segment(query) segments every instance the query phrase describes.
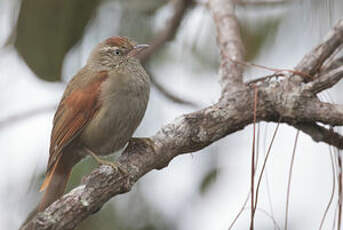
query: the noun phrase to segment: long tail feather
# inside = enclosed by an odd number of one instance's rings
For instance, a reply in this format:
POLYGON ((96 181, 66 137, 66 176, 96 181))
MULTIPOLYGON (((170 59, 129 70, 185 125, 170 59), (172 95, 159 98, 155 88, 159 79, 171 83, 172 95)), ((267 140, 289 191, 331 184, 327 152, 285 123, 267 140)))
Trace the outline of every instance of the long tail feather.
POLYGON ((46 208, 51 204, 62 196, 64 192, 71 172, 72 168, 67 162, 63 162, 65 158, 61 157, 63 158, 58 159, 52 169, 46 177, 41 187, 41 191, 45 190, 45 192, 40 202, 39 207, 39 211, 43 211, 46 208))

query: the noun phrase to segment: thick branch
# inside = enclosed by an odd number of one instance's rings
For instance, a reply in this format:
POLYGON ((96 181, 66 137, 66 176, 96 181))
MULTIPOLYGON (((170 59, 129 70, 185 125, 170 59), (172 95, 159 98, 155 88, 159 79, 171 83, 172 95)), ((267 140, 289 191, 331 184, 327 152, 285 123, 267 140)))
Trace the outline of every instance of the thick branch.
POLYGON ((220 75, 223 92, 222 94, 224 95, 230 91, 238 90, 242 87, 243 83, 243 66, 233 61, 243 62, 244 56, 244 48, 243 43, 240 36, 240 30, 239 25, 236 18, 234 14, 234 4, 232 0, 210 0, 209 3, 210 11, 211 11, 216 25, 217 35, 217 41, 220 52, 221 58, 220 75))
POLYGON ((114 196, 121 193, 129 191, 134 183, 142 176, 153 169, 167 166, 171 159, 182 153, 197 151, 224 136, 240 129, 251 122, 252 115, 248 110, 243 114, 227 104, 218 103, 200 111, 186 115, 180 117, 173 122, 164 127, 154 136, 149 139, 136 139, 130 143, 126 150, 119 159, 120 164, 127 168, 129 175, 124 175, 120 172, 114 172, 111 167, 106 166, 102 166, 92 172, 85 180, 86 184, 78 187, 63 197, 37 216, 27 225, 21 229, 72 229, 85 218, 100 209, 104 203, 114 196))

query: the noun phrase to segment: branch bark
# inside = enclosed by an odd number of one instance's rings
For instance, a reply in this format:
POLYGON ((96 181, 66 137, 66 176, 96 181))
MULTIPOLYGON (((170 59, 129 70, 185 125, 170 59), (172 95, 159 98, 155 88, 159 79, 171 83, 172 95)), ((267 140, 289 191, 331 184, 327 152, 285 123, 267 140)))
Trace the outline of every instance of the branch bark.
POLYGON ((221 57, 220 74, 222 89, 222 96, 233 91, 240 90, 243 86, 243 66, 238 63, 243 61, 244 53, 244 46, 240 34, 240 30, 239 25, 234 13, 234 5, 233 1, 211 0, 209 2, 209 7, 216 25, 217 35, 217 41, 220 52, 221 57))
MULTIPOLYGON (((163 127, 152 137, 144 139, 133 139, 119 159, 120 163, 127 169, 128 174, 113 171, 111 167, 101 166, 95 170, 84 180, 84 184, 76 188, 55 202, 43 212, 39 213, 26 225, 20 229, 33 229, 73 229, 83 220, 100 209, 104 203, 116 195, 129 191, 137 180, 153 169, 160 169, 167 166, 172 159, 181 154, 197 151, 232 133, 242 129, 253 122, 254 86, 258 88, 258 105, 256 116, 258 121, 280 121, 294 126, 310 135, 317 141, 333 144, 331 138, 328 134, 326 129, 316 125, 316 121, 329 125, 343 125, 343 106, 323 103, 318 100, 315 93, 308 89, 310 83, 294 84, 291 79, 285 78, 279 81, 274 81, 267 78, 253 85, 244 84, 242 80, 243 67, 229 60, 243 60, 243 48, 240 37, 238 24, 234 14, 233 2, 229 0, 211 0, 209 6, 217 27, 218 45, 221 51, 221 59, 220 74, 223 90, 223 94, 217 103, 193 113, 182 115, 174 121, 163 127), (317 133, 322 133, 325 138, 317 138, 317 133), (309 128, 308 124, 315 128, 309 128)), ((318 71, 321 65, 343 41, 343 19, 337 24, 328 38, 315 49, 307 54, 298 66, 301 71, 317 75, 317 79, 330 80, 318 71)), ((336 147, 342 148, 343 144, 341 136, 336 136, 336 147)), ((342 75, 343 69, 335 69, 342 75)))
POLYGON ((295 69, 300 72, 302 72, 310 75, 313 76, 318 72, 323 64, 334 52, 343 42, 343 29, 342 31, 343 24, 343 20, 339 20, 337 24, 336 24, 331 32, 327 35, 325 40, 319 45, 305 56, 296 67, 295 69))
POLYGON ((307 134, 316 142, 323 142, 333 146, 339 149, 343 149, 343 136, 338 133, 333 131, 333 129, 328 129, 317 124, 313 122, 311 123, 302 123, 294 125, 294 127, 302 131, 307 134))

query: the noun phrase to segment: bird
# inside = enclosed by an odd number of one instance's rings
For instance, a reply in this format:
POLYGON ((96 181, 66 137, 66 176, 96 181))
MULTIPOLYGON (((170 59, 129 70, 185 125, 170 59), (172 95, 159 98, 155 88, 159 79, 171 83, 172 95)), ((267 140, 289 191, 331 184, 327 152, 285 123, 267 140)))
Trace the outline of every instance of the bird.
POLYGON ((38 211, 42 211, 63 195, 72 169, 80 160, 89 155, 93 157, 98 163, 111 165, 115 169, 121 169, 120 163, 103 160, 102 156, 111 154, 121 149, 126 145, 141 122, 145 113, 149 99, 150 89, 150 78, 137 58, 139 53, 150 46, 146 44, 140 44, 128 38, 119 36, 113 36, 101 42, 91 51, 86 64, 68 83, 53 119, 53 126, 50 140, 49 157, 45 179, 40 190, 45 192, 38 206, 38 211))

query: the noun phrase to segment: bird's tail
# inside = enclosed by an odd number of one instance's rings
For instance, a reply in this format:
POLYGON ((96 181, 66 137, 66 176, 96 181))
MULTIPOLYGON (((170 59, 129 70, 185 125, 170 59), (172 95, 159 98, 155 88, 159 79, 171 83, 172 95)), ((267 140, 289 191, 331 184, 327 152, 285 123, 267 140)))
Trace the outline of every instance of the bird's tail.
POLYGON ((68 162, 64 162, 66 158, 62 156, 56 161, 56 162, 53 167, 50 171, 46 176, 41 187, 40 191, 44 191, 45 189, 45 192, 39 204, 39 206, 38 211, 42 211, 55 201, 60 198, 63 194, 65 190, 70 174, 72 169, 72 165, 68 162))
POLYGON ((73 164, 70 164, 70 161, 66 161, 68 160, 62 156, 56 162, 51 170, 47 174, 45 178, 41 187, 40 191, 46 190, 40 202, 36 208, 32 210, 22 225, 20 229, 24 227, 37 213, 42 211, 59 198, 63 195, 66 186, 72 169, 73 164))

